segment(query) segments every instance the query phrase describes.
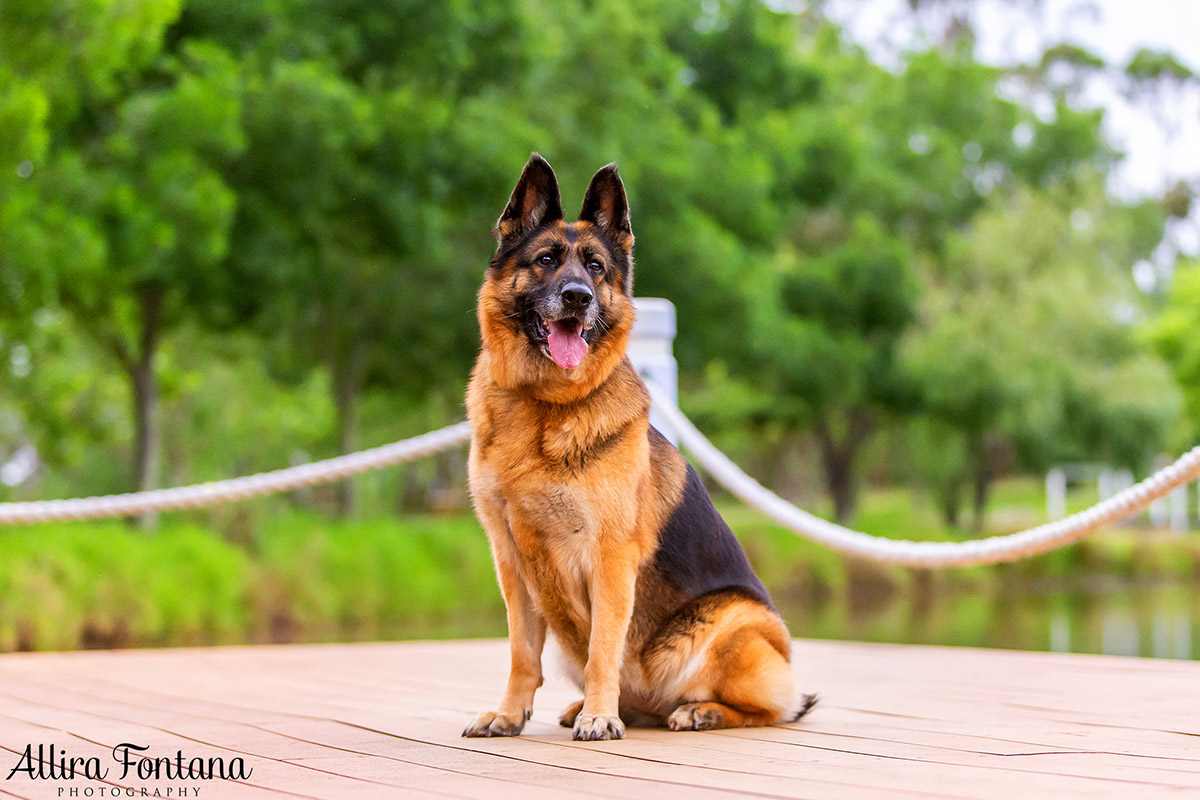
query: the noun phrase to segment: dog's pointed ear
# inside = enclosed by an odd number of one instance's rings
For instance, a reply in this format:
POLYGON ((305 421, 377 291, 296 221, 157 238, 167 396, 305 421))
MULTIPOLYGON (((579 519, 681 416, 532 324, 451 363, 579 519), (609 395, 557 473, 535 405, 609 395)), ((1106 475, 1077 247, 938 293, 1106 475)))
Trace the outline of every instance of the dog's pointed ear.
POLYGON ((610 163, 598 171, 592 179, 586 192, 579 218, 611 233, 618 234, 618 238, 624 238, 620 235, 632 235, 628 202, 624 188, 615 163, 610 163))
POLYGON ((558 183, 554 171, 546 160, 535 151, 524 168, 520 178, 496 227, 497 236, 501 240, 520 233, 530 231, 544 223, 562 219, 563 215, 558 183))

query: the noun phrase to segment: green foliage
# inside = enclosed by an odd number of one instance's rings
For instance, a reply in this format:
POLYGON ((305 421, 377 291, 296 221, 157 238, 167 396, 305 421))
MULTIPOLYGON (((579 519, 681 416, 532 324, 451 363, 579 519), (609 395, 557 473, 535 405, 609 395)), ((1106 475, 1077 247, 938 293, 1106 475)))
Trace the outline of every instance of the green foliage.
POLYGON ((1171 53, 1143 48, 1137 51, 1126 66, 1125 73, 1135 82, 1170 82, 1181 84, 1194 80, 1197 76, 1190 68, 1171 53))
POLYGON ((263 528, 254 543, 264 578, 258 590, 274 618, 285 617, 302 628, 334 625, 339 630, 376 629, 399 623, 422 626, 460 616, 468 625, 472 617, 487 618, 500 608, 490 553, 485 540, 472 519, 425 518, 410 520, 403 527, 392 521, 366 521, 349 525, 308 516, 272 518, 263 528))
MULTIPOLYGON (((0 438, 6 450, 32 440, 51 467, 41 493, 77 494, 154 483, 158 445, 172 484, 267 468, 431 427, 461 413, 460 394, 478 345, 473 298, 494 242, 486 235, 530 149, 552 160, 570 197, 602 162, 617 160, 630 190, 637 239, 637 291, 676 302, 684 404, 741 456, 777 476, 818 471, 841 519, 851 516, 864 471, 904 477, 880 441, 898 441, 948 510, 961 488, 1009 470, 1037 470, 1058 459, 1103 459, 1143 466, 1175 420, 1178 405, 1161 364, 1114 314, 1150 315, 1156 310, 1130 288, 1129 268, 1158 247, 1166 216, 1187 209, 1191 190, 1178 186, 1166 203, 1118 204, 1101 189, 1117 157, 1101 135, 1102 112, 1079 104, 1081 82, 1107 68, 1094 54, 1064 43, 1013 74, 976 61, 964 31, 882 67, 814 9, 793 12, 756 0, 505 2, 128 0, 34 0, 0 5, 0 349, 0 438), (1037 115, 1014 95, 1014 84, 1050 104, 1037 115)), ((1149 96, 1195 79, 1168 54, 1141 52, 1126 69, 1128 91, 1149 96)), ((376 510, 391 510, 400 482, 383 476, 371 484, 376 510)))
POLYGON ((1166 306, 1161 314, 1147 325, 1146 335, 1170 366, 1183 390, 1189 423, 1188 440, 1200 433, 1200 336, 1196 336, 1200 328, 1200 264, 1191 263, 1177 267, 1166 306))
POLYGON ((148 286, 160 285, 177 294, 170 299, 190 308, 233 288, 216 267, 228 251, 228 232, 236 199, 218 170, 243 144, 238 123, 239 95, 236 63, 214 47, 198 45, 187 48, 180 58, 163 61, 161 77, 171 88, 148 88, 129 97, 114 110, 113 130, 94 141, 95 149, 63 159, 53 177, 76 212, 88 216, 104 256, 99 262, 72 261, 62 265, 60 296, 104 335, 122 336, 121 341, 133 341, 139 327, 133 306, 148 286), (112 332, 99 327, 111 324, 112 332))
POLYGON ((6 67, 22 78, 35 82, 60 118, 73 118, 87 107, 106 103, 127 88, 130 74, 149 65, 159 52, 166 28, 179 16, 181 0, 24 0, 19 3, 6 3, 0 16, 0 50, 6 67))
MULTIPOLYGON (((1050 193, 1016 192, 979 215, 971 229, 951 239, 946 265, 930 270, 921 327, 907 342, 906 356, 922 387, 925 410, 943 427, 933 447, 965 447, 966 457, 957 473, 946 471, 950 462, 921 464, 927 482, 945 494, 946 517, 956 518, 958 486, 973 480, 983 502, 997 461, 1009 458, 1028 471, 1041 471, 1060 461, 1100 460, 1143 470, 1162 445, 1177 411, 1174 387, 1158 361, 1148 356, 1135 338, 1132 322, 1143 305, 1127 267, 1153 249, 1166 218, 1161 209, 1109 205, 1098 188, 1082 183, 1050 193)), ((912 431, 920 442, 936 427, 912 431)))
POLYGON ((140 536, 118 521, 80 526, 50 526, 9 530, 0 539, 0 649, 76 649, 80 647, 128 644, 177 644, 235 640, 243 636, 250 620, 244 592, 251 582, 249 561, 244 553, 230 547, 201 527, 176 525, 151 538, 140 536))
POLYGON ((309 372, 298 382, 279 382, 257 356, 262 343, 247 334, 217 336, 193 329, 181 331, 165 343, 160 371, 167 412, 163 443, 178 474, 177 482, 211 480, 281 468, 325 445, 335 416, 330 397, 328 376, 320 371, 309 372), (253 443, 253 447, 229 447, 229 441, 253 443))
POLYGON ((440 630, 497 632, 502 629, 502 607, 484 537, 472 518, 416 518, 402 524, 392 521, 349 523, 298 514, 274 516, 242 547, 194 524, 172 520, 149 538, 118 522, 49 525, 12 529, 0 536, 0 651, 19 649, 74 649, 85 646, 178 645, 286 638, 323 639, 402 630, 430 633, 440 630))
POLYGON ((781 308, 774 309, 774 319, 758 319, 750 337, 757 356, 777 369, 784 392, 802 397, 818 415, 865 402, 885 402, 903 390, 895 384, 902 379, 892 370, 895 344, 913 318, 916 292, 910 256, 902 244, 884 234, 869 217, 861 217, 842 243, 814 254, 781 252, 774 271, 781 308))
MULTIPOLYGON (((0 448, 10 453, 26 442, 35 446, 42 460, 50 465, 56 476, 63 473, 79 478, 72 470, 87 458, 103 450, 105 444, 125 437, 124 393, 120 379, 105 373, 105 356, 73 326, 65 313, 43 309, 24 325, 10 327, 7 338, 0 338, 0 362, 8 368, 0 370, 0 448)), ((120 492, 127 484, 119 480, 97 484, 84 480, 83 485, 120 492)), ((64 492, 77 491, 69 482, 57 488, 64 492)), ((105 464, 105 471, 112 473, 112 464, 105 464)))

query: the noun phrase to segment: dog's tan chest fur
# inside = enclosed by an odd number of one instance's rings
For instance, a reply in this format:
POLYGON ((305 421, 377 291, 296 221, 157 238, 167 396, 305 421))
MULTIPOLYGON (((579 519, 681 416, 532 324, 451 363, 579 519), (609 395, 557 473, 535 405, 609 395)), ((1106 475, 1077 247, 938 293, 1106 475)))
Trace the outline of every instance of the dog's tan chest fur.
POLYGON ((585 408, 546 404, 516 391, 502 389, 477 371, 468 394, 469 417, 476 432, 469 466, 472 495, 481 514, 503 521, 500 534, 488 527, 495 556, 517 570, 535 605, 571 657, 585 662, 591 625, 591 586, 600 556, 633 559, 632 572, 652 553, 658 513, 647 513, 645 500, 657 501, 657 493, 649 490, 650 463, 644 388, 623 373, 596 393, 607 413, 597 414, 589 399, 585 408), (623 395, 620 403, 612 403, 616 393, 623 395))

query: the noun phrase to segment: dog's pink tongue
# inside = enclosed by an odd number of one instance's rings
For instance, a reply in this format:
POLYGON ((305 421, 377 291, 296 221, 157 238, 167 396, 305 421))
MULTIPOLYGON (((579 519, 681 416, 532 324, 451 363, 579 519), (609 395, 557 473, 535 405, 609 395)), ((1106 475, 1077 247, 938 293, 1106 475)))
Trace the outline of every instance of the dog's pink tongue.
POLYGON ((549 331, 548 343, 551 356, 557 365, 564 369, 576 367, 581 363, 588 349, 588 345, 582 336, 582 326, 579 320, 568 319, 549 322, 549 331))

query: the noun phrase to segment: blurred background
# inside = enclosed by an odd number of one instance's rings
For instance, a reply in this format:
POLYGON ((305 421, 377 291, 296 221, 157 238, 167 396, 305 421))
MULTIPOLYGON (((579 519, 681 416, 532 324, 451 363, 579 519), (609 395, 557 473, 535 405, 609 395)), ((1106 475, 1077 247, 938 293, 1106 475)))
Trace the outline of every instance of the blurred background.
MULTIPOLYGON (((897 538, 954 540, 1015 531, 1097 502, 1196 442, 1200 418, 1200 136, 1200 65, 1191 40, 1200 12, 1183 3, 1082 0, 879 0, 830 2, 542 0, 24 0, 0 4, 0 501, 73 497, 193 483, 310 461, 420 433, 462 417, 462 392, 479 342, 473 300, 493 245, 489 233, 531 149, 549 157, 573 210, 593 170, 616 159, 630 193, 637 244, 636 294, 669 298, 677 307, 681 406, 738 464, 793 502, 871 533, 897 538)), ((465 453, 456 452, 331 487, 156 519, 0 528, 0 650, 504 635, 503 609, 486 545, 465 496, 465 453)), ((1195 485, 1140 518, 1075 547, 1009 566, 932 573, 854 562, 798 539, 713 490, 796 635, 1200 658, 1200 518, 1195 485)))

